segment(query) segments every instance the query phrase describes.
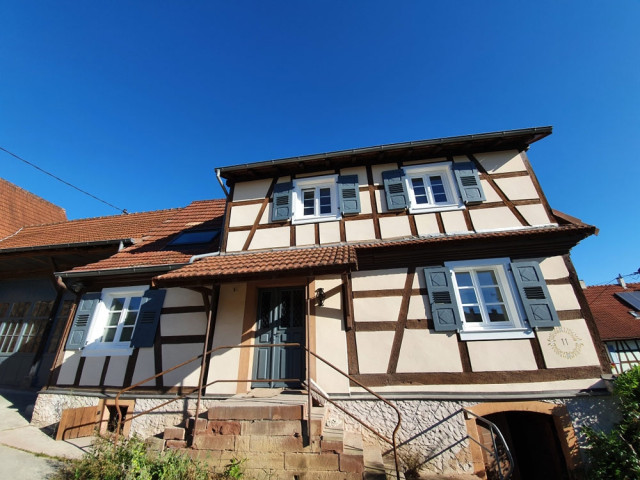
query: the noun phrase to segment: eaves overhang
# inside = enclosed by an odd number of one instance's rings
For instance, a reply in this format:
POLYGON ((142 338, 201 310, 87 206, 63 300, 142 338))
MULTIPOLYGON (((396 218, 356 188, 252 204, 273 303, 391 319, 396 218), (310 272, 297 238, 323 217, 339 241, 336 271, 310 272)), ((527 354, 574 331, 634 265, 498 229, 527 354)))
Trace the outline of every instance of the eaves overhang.
POLYGON ((94 247, 123 244, 125 247, 133 244, 134 240, 130 238, 125 238, 123 239, 114 239, 94 241, 78 242, 73 242, 57 244, 39 245, 18 247, 3 249, 0 248, 0 255, 10 253, 33 252, 55 250, 62 250, 76 248, 94 247))
POLYGON ((67 278, 89 278, 98 277, 117 276, 137 274, 156 274, 165 273, 185 266, 188 263, 181 263, 179 264, 167 264, 159 265, 137 266, 125 267, 121 268, 73 271, 55 272, 55 275, 64 279, 67 278))
POLYGON ((432 157, 514 149, 526 149, 531 144, 551 134, 553 130, 551 126, 493 132, 397 143, 286 158, 222 167, 218 169, 220 176, 231 182, 269 177, 281 173, 291 173, 354 164, 360 162, 382 163, 392 160, 394 156, 402 155, 404 159, 427 158, 432 157))

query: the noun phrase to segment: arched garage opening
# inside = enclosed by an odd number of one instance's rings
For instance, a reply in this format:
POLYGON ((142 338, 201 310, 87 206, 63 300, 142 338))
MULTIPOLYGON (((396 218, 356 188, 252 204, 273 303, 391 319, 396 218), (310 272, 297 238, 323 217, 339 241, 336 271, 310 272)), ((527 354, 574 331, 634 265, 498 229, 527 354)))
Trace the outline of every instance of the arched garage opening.
MULTIPOLYGON (((514 459, 514 467, 513 480, 545 479, 572 479, 580 466, 579 454, 573 427, 565 406, 535 401, 530 402, 501 402, 480 404, 467 409, 496 424, 504 436, 514 459)), ((471 447, 476 473, 485 473, 489 479, 495 466, 494 459, 471 441, 471 447)), ((467 421, 468 434, 490 448, 490 436, 485 427, 471 416, 467 421)))

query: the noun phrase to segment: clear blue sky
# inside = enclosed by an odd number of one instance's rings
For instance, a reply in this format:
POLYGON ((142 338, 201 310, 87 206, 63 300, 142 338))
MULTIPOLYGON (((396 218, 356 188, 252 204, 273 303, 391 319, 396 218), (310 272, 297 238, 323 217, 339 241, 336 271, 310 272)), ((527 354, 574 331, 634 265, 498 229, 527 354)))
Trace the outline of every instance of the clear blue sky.
MULTIPOLYGON (((222 197, 213 172, 219 166, 389 143, 548 125, 554 125, 554 134, 531 147, 530 158, 551 206, 600 227, 600 235, 583 241, 572 253, 580 276, 592 285, 640 269, 638 195, 640 171, 636 142, 640 131, 640 1, 630 1, 360 1, 223 2, 205 1, 40 1, 4 0, 0 5, 0 145, 85 190, 131 212, 183 206, 193 200, 222 197)), ((117 214, 116 210, 76 192, 0 151, 0 176, 65 208, 69 218, 117 214)))

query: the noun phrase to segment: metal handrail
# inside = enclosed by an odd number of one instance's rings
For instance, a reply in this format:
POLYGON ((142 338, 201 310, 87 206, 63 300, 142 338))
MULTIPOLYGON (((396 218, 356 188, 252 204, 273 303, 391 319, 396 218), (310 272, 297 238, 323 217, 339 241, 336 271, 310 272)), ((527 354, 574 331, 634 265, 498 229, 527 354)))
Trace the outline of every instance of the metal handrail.
POLYGON ((483 417, 467 409, 462 409, 465 413, 476 418, 476 420, 488 426, 491 434, 492 443, 493 447, 493 451, 488 448, 478 440, 469 435, 469 438, 495 458, 496 463, 498 470, 498 474, 501 480, 506 480, 510 479, 514 469, 514 460, 507 443, 497 425, 483 417), (507 473, 503 474, 500 460, 497 448, 496 435, 497 435, 504 446, 507 455, 509 467, 507 473))
MULTIPOLYGON (((118 420, 113 442, 117 444, 122 424, 122 416, 120 408, 120 397, 125 393, 148 382, 220 350, 242 348, 289 347, 298 347, 304 349, 307 353, 330 367, 393 409, 397 415, 398 420, 392 434, 393 438, 389 439, 330 399, 322 392, 312 386, 309 367, 307 363, 307 388, 310 396, 311 390, 320 395, 339 409, 386 442, 392 446, 393 450, 396 474, 397 479, 400 480, 399 465, 397 451, 397 433, 401 426, 402 418, 400 411, 396 406, 357 380, 305 346, 299 343, 280 343, 276 344, 246 345, 225 345, 216 347, 163 371, 120 390, 115 397, 115 407, 118 420)), ((183 399, 194 393, 217 383, 263 383, 275 381, 286 382, 299 382, 300 379, 218 379, 203 385, 200 377, 198 386, 190 388, 189 393, 183 393, 167 401, 136 414, 128 415, 126 421, 130 422, 136 418, 140 417, 171 403, 178 400, 183 399)), ((311 435, 311 400, 308 399, 308 434, 311 435)), ((196 412, 199 412, 201 396, 198 394, 196 412)), ((192 435, 196 436, 195 422, 192 435)))

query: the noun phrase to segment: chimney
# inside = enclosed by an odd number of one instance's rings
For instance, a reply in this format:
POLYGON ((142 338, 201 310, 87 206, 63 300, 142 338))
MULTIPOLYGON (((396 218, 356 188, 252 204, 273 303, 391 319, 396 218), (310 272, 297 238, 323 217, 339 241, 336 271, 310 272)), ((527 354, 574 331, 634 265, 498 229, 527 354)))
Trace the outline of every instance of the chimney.
POLYGON ((624 279, 620 273, 617 278, 618 284, 624 289, 626 289, 626 283, 624 279))

